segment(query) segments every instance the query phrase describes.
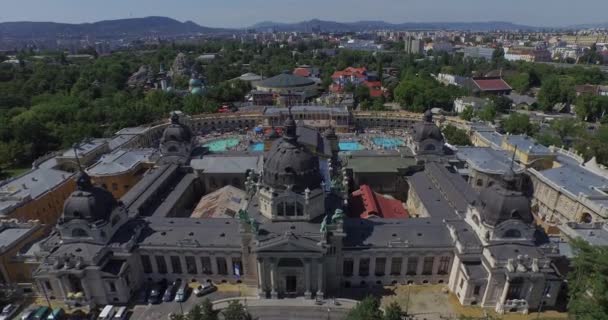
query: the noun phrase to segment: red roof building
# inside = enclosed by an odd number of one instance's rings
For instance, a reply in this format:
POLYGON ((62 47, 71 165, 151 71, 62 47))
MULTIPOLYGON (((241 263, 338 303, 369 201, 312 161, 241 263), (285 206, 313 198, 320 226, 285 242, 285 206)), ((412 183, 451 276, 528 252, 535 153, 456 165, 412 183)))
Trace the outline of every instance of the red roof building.
POLYGON ((293 74, 297 76, 304 77, 309 77, 312 75, 310 69, 308 68, 303 67, 299 67, 295 69, 294 68, 293 74))
POLYGON ((359 189, 355 191, 351 194, 350 209, 350 217, 359 217, 364 219, 375 218, 400 219, 405 219, 409 217, 409 213, 404 207, 402 202, 398 200, 390 198, 375 192, 367 185, 361 185, 359 189))
POLYGON ((486 93, 502 95, 507 95, 511 93, 512 89, 501 77, 473 77, 472 79, 473 85, 473 89, 478 91, 482 93, 486 93))
POLYGON ((363 84, 369 88, 370 94, 371 97, 376 98, 381 97, 384 93, 382 86, 382 82, 380 81, 364 81, 363 84))

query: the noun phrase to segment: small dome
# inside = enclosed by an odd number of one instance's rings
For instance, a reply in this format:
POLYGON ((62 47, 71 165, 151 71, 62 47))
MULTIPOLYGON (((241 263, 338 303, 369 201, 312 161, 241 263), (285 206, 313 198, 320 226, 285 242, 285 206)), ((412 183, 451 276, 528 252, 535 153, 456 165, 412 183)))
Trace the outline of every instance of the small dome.
POLYGON ((192 89, 190 93, 194 95, 203 95, 204 92, 202 88, 200 87, 196 87, 192 88, 192 89))
POLYGON ((192 138, 192 134, 190 130, 187 126, 182 125, 179 121, 179 116, 173 112, 171 119, 171 123, 165 130, 162 137, 161 142, 167 142, 171 141, 180 142, 185 142, 189 143, 192 138))
POLYGON ((77 190, 72 193, 66 201, 64 205, 63 215, 60 223, 66 223, 72 220, 79 219, 85 220, 91 223, 101 220, 107 221, 113 210, 118 204, 110 192, 102 188, 96 187, 92 185, 90 178, 85 172, 80 172, 77 178, 77 190))
POLYGON ((528 198, 524 196, 521 192, 509 190, 499 185, 493 187, 484 189, 479 196, 480 203, 478 207, 481 215, 481 220, 488 225, 495 226, 504 221, 512 219, 522 220, 527 223, 531 223, 533 219, 528 198))
POLYGON ((193 79, 195 78, 191 79, 190 78, 189 85, 192 87, 198 87, 202 86, 202 81, 198 79, 193 79))

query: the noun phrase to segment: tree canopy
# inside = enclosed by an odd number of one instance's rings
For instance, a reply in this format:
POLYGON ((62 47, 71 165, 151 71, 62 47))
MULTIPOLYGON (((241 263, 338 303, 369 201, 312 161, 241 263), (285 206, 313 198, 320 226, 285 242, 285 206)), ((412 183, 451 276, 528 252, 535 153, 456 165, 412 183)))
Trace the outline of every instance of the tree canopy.
POLYGON ((572 260, 572 269, 568 276, 568 286, 570 297, 568 307, 569 313, 573 315, 579 320, 589 320, 608 319, 608 247, 604 246, 593 246, 579 238, 571 242, 576 257, 572 260))

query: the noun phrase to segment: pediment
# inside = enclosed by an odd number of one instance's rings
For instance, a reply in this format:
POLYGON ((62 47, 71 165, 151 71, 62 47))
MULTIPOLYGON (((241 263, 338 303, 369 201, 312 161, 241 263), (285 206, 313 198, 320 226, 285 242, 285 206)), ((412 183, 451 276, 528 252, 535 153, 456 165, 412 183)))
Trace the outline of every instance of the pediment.
POLYGON ((324 253, 325 249, 318 241, 305 237, 293 234, 287 234, 287 233, 279 237, 259 242, 254 249, 255 252, 277 252, 300 253, 324 253))

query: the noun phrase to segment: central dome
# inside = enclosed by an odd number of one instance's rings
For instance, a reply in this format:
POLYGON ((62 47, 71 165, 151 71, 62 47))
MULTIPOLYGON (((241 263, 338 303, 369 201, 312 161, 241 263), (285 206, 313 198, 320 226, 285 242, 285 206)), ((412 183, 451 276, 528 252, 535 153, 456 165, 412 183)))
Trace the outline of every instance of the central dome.
POLYGON ((479 198, 480 202, 479 209, 482 221, 489 225, 495 226, 504 221, 514 219, 521 220, 527 223, 532 223, 533 217, 530 207, 530 202, 527 197, 520 192, 512 189, 512 176, 506 175, 502 184, 498 184, 493 187, 484 189, 480 194, 479 198))
POLYGON ((171 141, 180 142, 189 142, 192 138, 192 134, 188 127, 183 125, 179 121, 179 116, 174 112, 171 117, 171 124, 164 130, 161 142, 167 142, 171 141))
POLYGON ((60 223, 66 223, 78 219, 85 220, 91 223, 108 220, 112 212, 117 205, 116 201, 111 193, 105 189, 93 186, 88 175, 82 171, 77 178, 77 190, 72 193, 66 201, 64 205, 63 215, 60 223))
POLYGON ((416 142, 420 142, 425 140, 430 139, 437 141, 443 141, 443 136, 440 129, 433 123, 432 118, 432 113, 430 110, 426 110, 423 121, 415 124, 412 128, 412 133, 413 138, 416 142))
POLYGON ((319 187, 322 180, 319 168, 319 159, 306 148, 298 143, 296 133, 296 125, 291 113, 285 123, 284 134, 283 138, 274 142, 265 159, 262 181, 268 186, 278 189, 284 189, 291 187, 294 191, 301 192, 308 188, 312 190, 319 187))

